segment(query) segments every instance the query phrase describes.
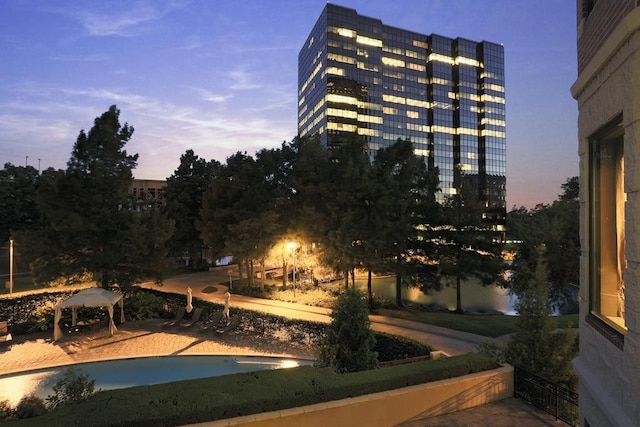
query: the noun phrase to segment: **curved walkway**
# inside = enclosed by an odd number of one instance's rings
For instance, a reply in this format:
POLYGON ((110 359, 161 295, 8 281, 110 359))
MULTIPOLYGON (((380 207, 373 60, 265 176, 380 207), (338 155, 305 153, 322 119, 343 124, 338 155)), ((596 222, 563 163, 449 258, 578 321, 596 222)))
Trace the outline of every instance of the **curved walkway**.
MULTIPOLYGON (((480 342, 495 340, 491 338, 406 320, 382 316, 370 315, 371 325, 374 330, 407 337, 428 344, 435 349, 451 355, 463 354, 474 351, 480 342)), ((191 287, 193 291, 193 296, 205 300, 222 304, 226 286, 220 286, 220 283, 226 283, 229 279, 229 268, 233 277, 237 276, 235 267, 218 267, 212 271, 187 275, 169 279, 163 284, 161 289, 172 292, 186 294, 187 288, 191 287)), ((286 302, 256 298, 232 294, 230 305, 232 311, 234 307, 240 307, 251 310, 265 312, 291 318, 326 323, 330 322, 330 309, 286 302)), ((145 287, 158 289, 157 285, 151 282, 140 285, 145 287)))

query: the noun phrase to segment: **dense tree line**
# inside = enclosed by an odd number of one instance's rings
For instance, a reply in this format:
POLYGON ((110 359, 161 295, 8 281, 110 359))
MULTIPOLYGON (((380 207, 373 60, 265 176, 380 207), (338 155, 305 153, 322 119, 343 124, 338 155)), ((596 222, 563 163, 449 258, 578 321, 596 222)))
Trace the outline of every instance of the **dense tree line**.
MULTIPOLYGON (((260 269, 264 276, 265 266, 283 266, 286 272, 293 250, 299 268, 324 268, 342 275, 346 286, 354 282, 355 270, 369 272, 369 296, 371 300, 371 274, 392 273, 396 278, 396 303, 402 304, 402 288, 411 284, 425 290, 450 285, 458 288, 458 308, 461 312, 461 282, 472 276, 481 277, 486 284, 495 283, 501 269, 501 244, 483 223, 477 194, 462 185, 457 194, 446 197, 444 205, 437 203, 438 170, 429 170, 423 158, 415 154, 410 140, 399 140, 393 145, 370 153, 358 137, 327 150, 314 138, 296 138, 276 148, 260 150, 254 156, 239 151, 222 162, 204 160, 189 149, 181 156, 178 167, 167 180, 164 207, 138 210, 128 191, 139 156, 126 153, 125 146, 134 133, 132 126, 119 124, 119 110, 114 106, 95 120, 90 132, 81 131, 74 146, 66 170, 48 170, 39 176, 33 169, 6 165, 0 176, 0 203, 7 206, 0 229, 5 240, 11 234, 30 263, 36 281, 90 274, 104 286, 129 284, 155 273, 159 281, 168 259, 188 256, 194 269, 205 266, 204 260, 232 256, 251 285, 260 269), (287 240, 296 244, 287 250, 282 246, 287 240)), ((464 174, 457 170, 459 183, 466 183, 464 174)))
MULTIPOLYGON (((428 170, 423 158, 416 155, 410 140, 401 140, 370 155, 360 139, 354 139, 327 150, 314 138, 297 138, 277 148, 261 150, 253 157, 241 151, 233 155, 213 175, 208 188, 202 195, 200 216, 193 226, 200 231, 203 245, 214 259, 232 254, 251 285, 259 268, 264 278, 265 262, 274 266, 274 252, 283 253, 282 242, 295 241, 299 263, 312 249, 316 265, 322 265, 344 277, 345 285, 353 284, 356 270, 368 272, 368 294, 371 302, 371 276, 375 273, 393 273, 396 278, 396 303, 402 306, 402 288, 408 285, 418 286, 425 290, 451 285, 458 288, 458 307, 461 312, 461 282, 471 276, 483 278, 485 284, 495 284, 502 269, 501 245, 495 234, 482 222, 477 194, 465 191, 464 195, 448 197, 444 205, 437 204, 435 195, 438 191, 438 170, 428 170)), ((286 271, 287 257, 283 255, 283 266, 286 271)))
POLYGON ((562 192, 552 204, 539 204, 532 209, 514 208, 507 215, 508 239, 515 242, 512 247, 515 256, 513 262, 510 283, 511 289, 517 296, 525 292, 534 275, 539 262, 538 257, 544 252, 549 288, 547 303, 555 308, 570 305, 579 285, 580 240, 579 233, 579 188, 578 177, 571 177, 561 186, 562 192), (544 251, 540 252, 540 247, 545 247, 544 251))

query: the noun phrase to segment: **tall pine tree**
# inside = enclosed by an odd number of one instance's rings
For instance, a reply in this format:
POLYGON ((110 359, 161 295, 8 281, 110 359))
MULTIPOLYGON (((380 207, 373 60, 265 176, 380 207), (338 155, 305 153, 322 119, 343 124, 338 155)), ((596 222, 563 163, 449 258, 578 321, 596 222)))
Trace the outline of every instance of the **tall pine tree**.
MULTIPOLYGON (((127 124, 122 126, 119 120, 120 112, 115 105, 94 121, 94 125, 88 133, 82 130, 75 143, 65 171, 54 176, 39 188, 37 198, 39 208, 45 224, 39 231, 26 233, 24 246, 32 261, 31 265, 37 280, 46 281, 65 276, 73 276, 89 274, 103 287, 107 288, 115 284, 128 285, 141 278, 145 269, 140 266, 141 253, 145 255, 142 259, 151 259, 155 255, 148 253, 151 247, 163 252, 157 242, 150 246, 141 241, 141 233, 136 228, 145 220, 138 217, 144 214, 132 210, 129 189, 133 178, 132 170, 137 166, 138 154, 130 155, 123 149, 135 130, 127 124)), ((169 230, 172 225, 165 220, 155 224, 169 230)), ((153 230, 154 236, 169 236, 160 230, 153 230)))

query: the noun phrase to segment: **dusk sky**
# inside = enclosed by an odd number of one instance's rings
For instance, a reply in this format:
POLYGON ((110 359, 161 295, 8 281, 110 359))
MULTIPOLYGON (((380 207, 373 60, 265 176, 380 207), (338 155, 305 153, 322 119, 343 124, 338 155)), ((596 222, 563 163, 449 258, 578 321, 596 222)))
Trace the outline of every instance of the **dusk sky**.
MULTIPOLYGON (((190 148, 201 158, 223 161, 238 150, 253 155, 259 149, 277 147, 297 134, 297 54, 326 3, 322 0, 129 0, 123 1, 7 0, 0 2, 0 162, 36 166, 64 169, 80 129, 90 130, 94 119, 115 103, 121 111, 120 121, 136 128, 126 151, 140 154, 134 177, 144 179, 165 179, 174 172, 183 153, 190 148)), ((385 24, 421 33, 499 43, 505 46, 507 130, 507 210, 515 206, 530 207, 555 200, 567 178, 578 174, 577 135, 577 107, 568 90, 577 77, 575 0, 538 0, 534 2, 502 0, 341 0, 333 3, 358 10, 359 14, 381 19, 385 24)))

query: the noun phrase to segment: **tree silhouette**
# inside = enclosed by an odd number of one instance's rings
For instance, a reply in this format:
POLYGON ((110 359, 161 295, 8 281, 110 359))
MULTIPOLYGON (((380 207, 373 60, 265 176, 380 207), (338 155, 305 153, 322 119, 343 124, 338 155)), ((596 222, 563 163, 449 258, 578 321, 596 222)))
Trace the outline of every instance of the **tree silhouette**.
MULTIPOLYGON (((148 230, 145 234, 138 228, 147 214, 132 210, 129 188, 133 179, 132 170, 136 167, 138 155, 128 155, 124 148, 135 130, 127 124, 121 125, 119 119, 120 112, 115 105, 96 119, 89 132, 81 131, 75 143, 65 171, 51 175, 38 189, 37 200, 44 225, 40 230, 25 233, 21 236, 22 246, 28 255, 36 280, 46 281, 61 277, 89 274, 105 288, 115 284, 128 285, 143 277, 146 268, 140 264, 140 259, 151 260, 159 253, 162 257, 164 241, 148 244, 148 238, 169 237, 162 229, 148 230)), ((167 232, 171 227, 171 223, 158 219, 153 226, 164 228, 167 232)))

